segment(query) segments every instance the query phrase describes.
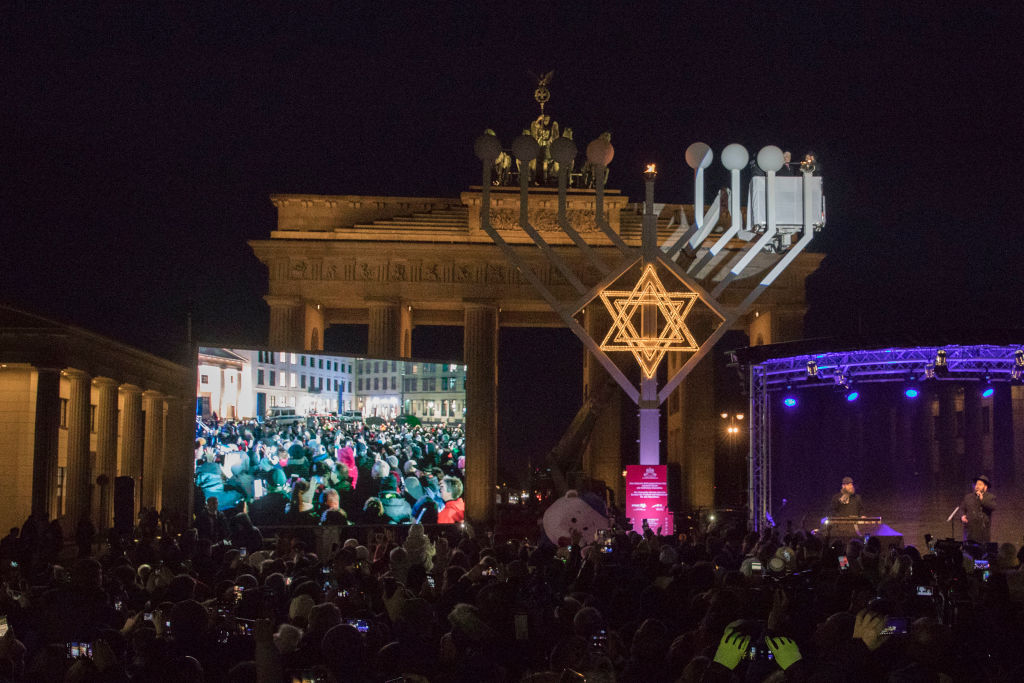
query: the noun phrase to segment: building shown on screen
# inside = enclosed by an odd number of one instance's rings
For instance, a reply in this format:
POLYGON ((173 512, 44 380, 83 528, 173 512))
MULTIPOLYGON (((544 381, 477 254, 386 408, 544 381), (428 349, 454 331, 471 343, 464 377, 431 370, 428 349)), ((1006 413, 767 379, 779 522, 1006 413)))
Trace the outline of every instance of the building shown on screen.
POLYGON ((402 417, 414 418, 422 423, 462 423, 466 415, 466 366, 453 363, 376 359, 310 353, 231 348, 199 347, 197 369, 197 414, 203 418, 248 419, 298 419, 310 416, 335 414, 346 420, 373 418, 392 420, 402 417))

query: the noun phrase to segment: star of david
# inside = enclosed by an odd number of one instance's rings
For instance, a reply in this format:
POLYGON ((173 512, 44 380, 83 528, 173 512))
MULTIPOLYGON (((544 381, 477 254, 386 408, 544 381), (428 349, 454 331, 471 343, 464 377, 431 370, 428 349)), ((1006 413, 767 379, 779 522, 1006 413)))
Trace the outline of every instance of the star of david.
POLYGON ((660 362, 668 351, 698 351, 699 345, 686 325, 686 319, 698 298, 695 292, 668 292, 658 277, 653 265, 647 265, 632 290, 606 290, 599 295, 612 318, 612 325, 600 346, 603 351, 631 351, 647 377, 654 377, 660 362), (655 334, 643 335, 645 319, 653 314, 655 321, 654 326, 655 334))

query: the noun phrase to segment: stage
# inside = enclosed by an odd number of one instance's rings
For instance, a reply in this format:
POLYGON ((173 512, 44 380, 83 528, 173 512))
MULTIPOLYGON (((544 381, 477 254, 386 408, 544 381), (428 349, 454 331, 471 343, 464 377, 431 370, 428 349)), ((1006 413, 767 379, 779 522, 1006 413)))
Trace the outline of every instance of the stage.
MULTIPOLYGON (((884 524, 903 535, 905 545, 913 545, 921 550, 924 545, 923 535, 928 533, 937 538, 946 538, 951 536, 951 525, 945 520, 969 490, 966 485, 959 491, 921 490, 913 486, 914 482, 900 491, 873 490, 865 485, 857 488, 864 499, 864 515, 881 517, 884 524)), ((773 517, 780 528, 784 529, 790 520, 796 528, 812 529, 819 528, 831 495, 839 491, 839 479, 832 488, 802 494, 802 490, 807 488, 809 482, 798 480, 788 485, 777 481, 772 488, 778 495, 773 517), (786 498, 786 505, 781 505, 782 498, 786 498)), ((997 499, 997 508, 993 516, 992 542, 1010 542, 1019 548, 1024 538, 1024 496, 1014 488, 1000 490, 992 487, 997 499)), ((953 529, 955 540, 961 540, 962 526, 957 512, 953 529)))

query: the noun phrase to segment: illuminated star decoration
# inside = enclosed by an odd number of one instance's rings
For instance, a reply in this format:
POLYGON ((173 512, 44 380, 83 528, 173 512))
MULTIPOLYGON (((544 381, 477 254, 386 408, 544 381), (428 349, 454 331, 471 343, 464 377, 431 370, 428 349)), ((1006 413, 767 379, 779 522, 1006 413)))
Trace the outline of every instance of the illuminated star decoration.
POLYGON ((658 366, 668 351, 698 351, 699 345, 684 322, 698 298, 695 292, 668 292, 659 279, 653 265, 647 265, 632 291, 605 290, 599 296, 612 317, 612 325, 599 348, 605 352, 620 351, 631 351, 647 378, 654 377, 658 366), (643 336, 645 317, 654 315, 654 335, 643 336))

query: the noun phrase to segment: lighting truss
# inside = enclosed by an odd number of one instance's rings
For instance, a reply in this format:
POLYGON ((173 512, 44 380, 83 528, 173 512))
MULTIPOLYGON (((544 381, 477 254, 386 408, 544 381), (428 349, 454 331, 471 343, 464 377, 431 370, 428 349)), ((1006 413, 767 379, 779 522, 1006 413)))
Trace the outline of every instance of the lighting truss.
POLYGON ((766 375, 765 387, 768 392, 799 384, 806 385, 808 363, 816 364, 818 377, 832 378, 856 376, 857 383, 903 381, 910 375, 928 377, 938 350, 945 350, 948 372, 942 380, 973 380, 988 373, 993 381, 1006 381, 1011 379, 1019 346, 996 346, 990 345, 956 346, 947 345, 939 347, 892 348, 873 350, 863 350, 804 355, 768 360, 760 364, 766 375))

